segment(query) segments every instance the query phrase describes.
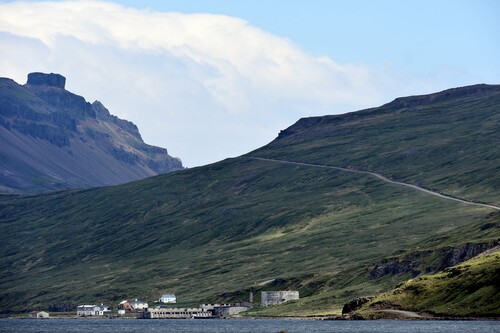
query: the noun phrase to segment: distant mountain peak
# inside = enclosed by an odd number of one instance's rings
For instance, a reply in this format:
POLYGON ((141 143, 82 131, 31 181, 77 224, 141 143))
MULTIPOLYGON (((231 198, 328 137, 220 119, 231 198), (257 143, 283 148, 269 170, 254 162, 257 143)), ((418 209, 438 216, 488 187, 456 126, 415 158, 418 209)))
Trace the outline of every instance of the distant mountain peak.
POLYGON ((21 85, 10 79, 0 79, 0 159, 0 193, 32 193, 62 189, 112 185, 119 184, 163 173, 183 169, 181 161, 169 155, 166 149, 149 145, 144 142, 136 125, 131 122, 112 115, 99 100, 91 104, 82 97, 64 89, 66 80, 64 76, 52 73, 48 74, 38 72, 29 74, 27 84, 21 85))
POLYGON ((27 85, 37 85, 54 87, 64 89, 65 87, 66 78, 60 74, 56 74, 52 73, 48 74, 39 72, 28 73, 27 85))

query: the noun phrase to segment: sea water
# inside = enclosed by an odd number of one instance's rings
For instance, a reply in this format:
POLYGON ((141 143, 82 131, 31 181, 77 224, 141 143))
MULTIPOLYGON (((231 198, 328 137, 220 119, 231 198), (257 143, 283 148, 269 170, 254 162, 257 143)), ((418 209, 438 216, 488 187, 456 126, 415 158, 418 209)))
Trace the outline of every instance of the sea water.
POLYGON ((276 333, 283 331, 290 333, 324 333, 328 332, 349 333, 481 333, 493 333, 500 332, 500 321, 419 321, 397 320, 357 321, 328 321, 306 320, 246 319, 224 320, 184 320, 180 319, 166 320, 104 319, 0 319, 0 333, 16 333, 75 332, 123 333, 130 332, 194 333, 276 333))

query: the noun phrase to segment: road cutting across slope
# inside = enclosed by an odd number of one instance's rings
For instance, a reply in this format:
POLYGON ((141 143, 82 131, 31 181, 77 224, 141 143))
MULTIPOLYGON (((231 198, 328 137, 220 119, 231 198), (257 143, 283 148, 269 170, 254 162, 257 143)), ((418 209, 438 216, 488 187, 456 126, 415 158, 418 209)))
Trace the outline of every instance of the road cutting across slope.
POLYGON ((367 174, 377 178, 385 182, 397 185, 411 188, 416 190, 422 192, 445 199, 454 201, 459 202, 465 204, 489 208, 497 210, 500 210, 500 207, 494 205, 475 202, 469 201, 444 194, 420 187, 416 185, 406 183, 392 180, 380 174, 368 171, 364 171, 351 168, 346 168, 335 166, 292 161, 273 159, 268 158, 254 157, 250 156, 250 158, 263 161, 282 163, 302 166, 324 168, 337 170, 361 174, 367 174))

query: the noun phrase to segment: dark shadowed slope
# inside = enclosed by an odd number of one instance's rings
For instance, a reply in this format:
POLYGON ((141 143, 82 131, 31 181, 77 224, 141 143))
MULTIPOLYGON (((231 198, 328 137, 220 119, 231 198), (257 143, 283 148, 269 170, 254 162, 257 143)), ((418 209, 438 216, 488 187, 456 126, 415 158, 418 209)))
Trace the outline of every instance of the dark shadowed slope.
POLYGON ((0 77, 0 193, 31 193, 57 189, 76 188, 118 184, 176 170, 183 169, 180 160, 169 156, 165 149, 147 145, 143 141, 135 124, 111 115, 107 109, 98 101, 90 104, 82 97, 71 93, 64 89, 65 77, 55 74, 30 73, 28 83, 22 86, 9 79, 0 77))

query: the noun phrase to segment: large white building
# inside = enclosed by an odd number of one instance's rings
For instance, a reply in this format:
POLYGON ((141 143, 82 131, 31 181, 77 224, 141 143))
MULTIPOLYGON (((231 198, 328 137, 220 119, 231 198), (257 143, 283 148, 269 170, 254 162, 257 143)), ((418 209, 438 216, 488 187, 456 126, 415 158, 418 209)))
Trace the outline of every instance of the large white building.
POLYGON ((111 310, 108 306, 101 304, 100 306, 94 305, 81 305, 77 307, 77 315, 80 316, 101 316, 105 314, 107 312, 111 312, 111 310))
POLYGON ((174 294, 164 294, 159 298, 159 302, 162 303, 176 303, 176 295, 174 294))
POLYGON ((261 294, 261 306, 268 306, 281 304, 287 302, 294 300, 298 300, 299 298, 299 292, 297 291, 263 291, 261 294))

